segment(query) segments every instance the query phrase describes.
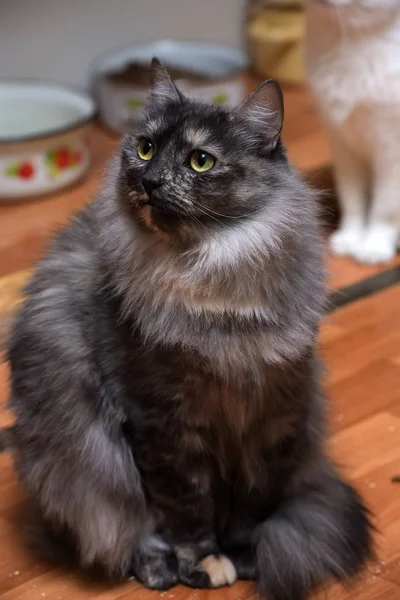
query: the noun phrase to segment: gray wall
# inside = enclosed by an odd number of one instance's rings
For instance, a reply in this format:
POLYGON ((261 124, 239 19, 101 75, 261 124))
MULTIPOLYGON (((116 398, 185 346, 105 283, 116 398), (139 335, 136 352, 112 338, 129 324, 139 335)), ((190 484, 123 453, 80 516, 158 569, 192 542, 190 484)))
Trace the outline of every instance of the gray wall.
POLYGON ((242 22, 245 0, 0 0, 0 77, 36 77, 49 78, 70 83, 85 84, 88 64, 98 53, 117 45, 133 42, 147 42, 158 38, 185 39, 216 41, 235 46, 242 46, 242 22))

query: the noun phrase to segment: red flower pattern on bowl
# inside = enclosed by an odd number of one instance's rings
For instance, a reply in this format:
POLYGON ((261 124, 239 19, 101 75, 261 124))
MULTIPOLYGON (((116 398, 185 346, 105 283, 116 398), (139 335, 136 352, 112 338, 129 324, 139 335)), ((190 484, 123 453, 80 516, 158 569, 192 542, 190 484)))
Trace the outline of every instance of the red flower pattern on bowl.
POLYGON ((13 163, 7 166, 5 173, 6 177, 12 177, 24 180, 29 180, 33 178, 35 174, 35 169, 33 164, 29 161, 24 161, 20 163, 13 163))
POLYGON ((72 168, 78 165, 82 162, 82 153, 73 148, 63 147, 59 147, 59 148, 49 151, 46 156, 46 163, 50 176, 54 177, 64 170, 72 168))
POLYGON ((18 170, 18 176, 23 179, 31 179, 34 175, 35 171, 33 166, 31 162, 25 162, 20 165, 20 166, 18 170))

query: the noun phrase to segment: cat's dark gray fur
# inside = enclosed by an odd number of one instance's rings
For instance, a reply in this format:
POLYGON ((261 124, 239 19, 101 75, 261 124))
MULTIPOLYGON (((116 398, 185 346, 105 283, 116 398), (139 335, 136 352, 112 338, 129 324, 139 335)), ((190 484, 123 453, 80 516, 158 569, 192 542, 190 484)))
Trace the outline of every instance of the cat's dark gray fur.
POLYGON ((345 579, 356 573, 371 553, 370 528, 365 508, 354 490, 339 477, 325 453, 324 398, 320 386, 320 368, 315 346, 326 297, 315 198, 288 165, 280 138, 283 111, 279 89, 274 82, 266 82, 238 109, 230 111, 189 101, 178 92, 159 63, 154 63, 154 81, 149 108, 137 128, 125 137, 100 197, 83 211, 55 239, 27 289, 27 297, 14 328, 9 351, 12 387, 10 405, 17 417, 12 440, 18 473, 48 523, 74 541, 82 565, 100 563, 110 574, 136 574, 148 587, 167 588, 178 581, 205 588, 233 582, 236 577, 258 579, 260 591, 277 600, 303 599, 314 586, 332 578, 345 579), (199 146, 217 157, 215 168, 198 175, 187 165, 191 151, 199 146), (138 140, 150 137, 156 149, 152 161, 144 162, 137 155, 138 140))

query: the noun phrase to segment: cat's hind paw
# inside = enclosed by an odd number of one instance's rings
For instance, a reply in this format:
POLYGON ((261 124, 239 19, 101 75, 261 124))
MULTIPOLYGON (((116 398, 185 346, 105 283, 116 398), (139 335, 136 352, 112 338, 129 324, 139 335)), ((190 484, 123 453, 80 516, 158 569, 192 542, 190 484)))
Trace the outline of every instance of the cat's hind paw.
POLYGON ((362 228, 355 226, 348 226, 341 228, 331 235, 329 244, 332 254, 339 256, 355 256, 360 249, 363 243, 362 234, 362 228))

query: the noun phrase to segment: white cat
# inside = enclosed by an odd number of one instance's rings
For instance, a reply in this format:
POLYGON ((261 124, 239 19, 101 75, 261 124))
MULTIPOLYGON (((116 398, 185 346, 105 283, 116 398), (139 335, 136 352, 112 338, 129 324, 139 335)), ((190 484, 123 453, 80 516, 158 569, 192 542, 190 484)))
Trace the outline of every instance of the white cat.
POLYGON ((307 26, 306 43, 306 61, 310 87, 316 99, 330 140, 334 162, 337 187, 342 211, 341 227, 330 239, 331 250, 338 255, 349 255, 361 262, 376 263, 388 261, 394 257, 400 237, 400 0, 304 0, 307 26))

